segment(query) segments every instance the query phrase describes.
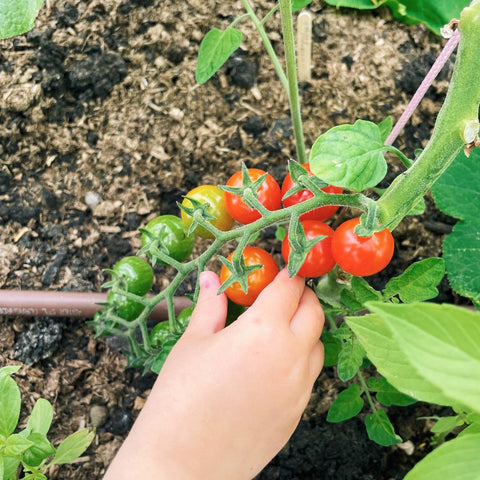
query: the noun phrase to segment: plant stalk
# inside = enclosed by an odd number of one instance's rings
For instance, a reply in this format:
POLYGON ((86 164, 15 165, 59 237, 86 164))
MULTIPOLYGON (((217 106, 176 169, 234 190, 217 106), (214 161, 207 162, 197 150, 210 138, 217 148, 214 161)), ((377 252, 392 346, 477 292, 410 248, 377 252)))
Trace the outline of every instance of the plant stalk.
POLYGON ((285 49, 286 68, 288 83, 288 87, 291 116, 293 125, 295 138, 297 157, 298 162, 302 164, 307 162, 304 139, 298 88, 294 34, 291 0, 279 0, 280 8, 284 47, 285 49))
POLYGON ((260 36, 266 50, 271 60, 275 70, 283 87, 287 93, 287 96, 289 91, 287 78, 278 58, 270 41, 265 30, 263 22, 258 18, 250 4, 248 0, 241 0, 244 7, 250 17, 260 36))
POLYGON ((413 165, 403 174, 396 178, 377 203, 379 210, 379 221, 392 231, 408 213, 420 198, 424 196, 431 187, 467 144, 464 135, 465 129, 468 122, 478 122, 478 110, 480 102, 480 61, 480 2, 470 7, 466 7, 462 13, 459 25, 460 39, 457 58, 450 86, 444 103, 438 115, 432 136, 425 149, 413 165))

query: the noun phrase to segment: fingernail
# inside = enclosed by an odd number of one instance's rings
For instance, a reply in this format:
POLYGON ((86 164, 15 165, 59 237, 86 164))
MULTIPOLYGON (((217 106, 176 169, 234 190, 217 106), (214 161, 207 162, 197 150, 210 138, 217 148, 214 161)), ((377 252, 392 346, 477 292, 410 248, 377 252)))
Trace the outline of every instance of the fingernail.
POLYGON ((211 284, 209 276, 209 272, 205 271, 200 273, 199 282, 200 280, 200 287, 204 289, 206 289, 210 288, 211 284))

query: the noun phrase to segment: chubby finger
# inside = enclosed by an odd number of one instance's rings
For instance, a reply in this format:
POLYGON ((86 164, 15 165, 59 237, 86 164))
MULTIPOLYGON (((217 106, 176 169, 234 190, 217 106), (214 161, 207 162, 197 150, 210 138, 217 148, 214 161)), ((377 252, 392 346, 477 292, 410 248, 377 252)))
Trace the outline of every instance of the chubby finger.
POLYGON ((300 300, 297 309, 290 322, 290 327, 297 337, 303 341, 309 346, 314 345, 319 339, 323 330, 324 320, 324 312, 316 295, 310 288, 306 287, 300 300))
POLYGON ((298 276, 291 278, 288 275, 286 269, 282 269, 277 275, 273 281, 263 290, 250 308, 248 312, 259 314, 261 317, 276 323, 283 320, 288 324, 298 307, 301 298, 305 289, 305 282, 303 277, 298 276))
POLYGON ((205 271, 200 274, 200 290, 198 300, 194 310, 192 314, 188 328, 188 332, 205 333, 215 333, 225 327, 227 311, 227 299, 225 294, 218 295, 217 292, 220 286, 220 282, 219 277, 213 272, 209 271, 205 271))

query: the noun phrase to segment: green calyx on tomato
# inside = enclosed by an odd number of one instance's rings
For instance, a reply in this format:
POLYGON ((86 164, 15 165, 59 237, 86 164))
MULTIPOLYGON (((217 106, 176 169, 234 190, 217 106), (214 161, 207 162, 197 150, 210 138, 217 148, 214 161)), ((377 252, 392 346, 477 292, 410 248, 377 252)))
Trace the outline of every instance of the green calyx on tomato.
POLYGON ((212 185, 202 185, 191 190, 185 197, 181 205, 181 218, 183 222, 190 231, 193 230, 194 235, 204 238, 214 238, 214 234, 204 226, 200 225, 192 216, 195 210, 201 211, 203 218, 209 222, 215 228, 222 231, 227 231, 231 229, 235 221, 228 212, 225 201, 225 194, 223 190, 216 186, 212 185))
POLYGON ((297 227, 297 232, 288 232, 282 243, 282 256, 287 264, 290 275, 296 274, 307 277, 318 277, 327 273, 332 270, 336 263, 331 250, 331 244, 334 233, 333 229, 324 223, 319 221, 309 220, 298 222, 297 227))
POLYGON ((391 232, 387 229, 376 232, 371 236, 367 237, 362 237, 355 233, 355 228, 360 222, 360 218, 354 218, 341 224, 336 230, 332 238, 332 253, 338 265, 346 272, 356 276, 367 276, 375 274, 381 271, 389 264, 394 252, 394 240, 391 232))
POLYGON ((122 287, 129 292, 141 296, 147 293, 151 288, 153 284, 154 274, 153 270, 149 263, 140 257, 134 256, 128 256, 118 261, 112 269, 112 274, 114 280, 118 279, 123 282, 122 287))
MULTIPOLYGON (((298 187, 296 183, 294 182, 290 173, 288 173, 283 181, 281 191, 283 206, 286 208, 301 203, 314 197, 314 193, 306 189, 302 189, 290 196, 286 196, 288 192, 294 188, 298 187)), ((339 207, 335 205, 325 205, 327 206, 320 207, 305 213, 300 216, 300 220, 313 220, 324 221, 333 216, 337 211, 339 207)), ((321 188, 322 192, 333 194, 339 194, 343 192, 342 187, 330 186, 331 185, 321 188)), ((307 163, 300 165, 307 171, 309 176, 314 176, 310 169, 309 164, 307 163)))
POLYGON ((227 258, 222 260, 224 264, 221 269, 220 276, 221 283, 227 285, 224 291, 227 297, 233 302, 243 306, 250 306, 266 286, 271 283, 279 271, 279 269, 273 257, 267 252, 259 247, 248 246, 243 249, 241 260, 242 258, 243 271, 247 274, 245 289, 243 287, 237 272, 233 273, 231 269, 235 270, 235 264, 233 258, 235 252, 232 252, 227 258))
POLYGON ((194 247, 194 235, 188 235, 188 230, 184 223, 179 217, 172 215, 163 215, 150 220, 142 230, 141 238, 142 250, 148 257, 161 264, 167 263, 158 259, 159 251, 179 262, 184 262, 191 254, 194 247))
POLYGON ((236 172, 227 182, 225 188, 225 200, 227 208, 230 214, 234 219, 243 224, 249 224, 261 218, 261 214, 258 209, 253 208, 246 203, 241 196, 246 194, 247 190, 253 193, 260 204, 266 209, 270 211, 278 210, 281 205, 281 193, 279 185, 271 175, 260 169, 248 169, 242 165, 242 171, 236 172))

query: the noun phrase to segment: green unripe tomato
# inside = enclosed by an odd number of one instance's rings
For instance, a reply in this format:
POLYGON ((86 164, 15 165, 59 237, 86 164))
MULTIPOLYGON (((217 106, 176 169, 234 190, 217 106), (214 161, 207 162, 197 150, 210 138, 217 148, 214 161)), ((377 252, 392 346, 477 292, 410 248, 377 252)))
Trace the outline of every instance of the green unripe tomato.
MULTIPOLYGON (((168 337, 172 338, 175 334, 171 334, 169 323, 168 321, 163 321, 156 324, 153 328, 150 334, 150 341, 153 347, 158 347, 163 344, 168 337)), ((183 331, 186 328, 190 320, 194 307, 190 306, 182 310, 176 317, 177 322, 181 327, 183 331)))
MULTIPOLYGON (((189 257, 193 250, 194 244, 194 235, 188 235, 188 229, 179 217, 172 215, 163 215, 153 219, 146 225, 144 229, 154 236, 160 243, 159 248, 171 257, 179 262, 183 262, 189 257)), ((144 233, 142 233, 141 240, 142 247, 144 247, 154 240, 144 233)), ((148 258, 152 257, 151 253, 147 253, 148 258)), ((162 264, 166 263, 158 261, 162 264)))
POLYGON ((177 322, 183 329, 187 327, 194 309, 194 308, 195 307, 191 306, 184 309, 180 312, 179 313, 176 318, 177 322))
POLYGON ((137 318, 142 312, 144 308, 143 304, 132 300, 119 293, 110 292, 107 297, 107 302, 114 305, 114 312, 117 316, 126 320, 133 320, 137 318))
POLYGON ((151 331, 150 336, 150 341, 153 347, 157 348, 162 345, 167 337, 171 336, 171 334, 168 321, 163 321, 156 324, 151 331))
POLYGON ((114 274, 123 278, 126 284, 126 290, 131 293, 142 296, 146 294, 151 288, 153 284, 154 274, 153 270, 149 263, 140 257, 134 256, 128 256, 117 262, 113 268, 114 274))

